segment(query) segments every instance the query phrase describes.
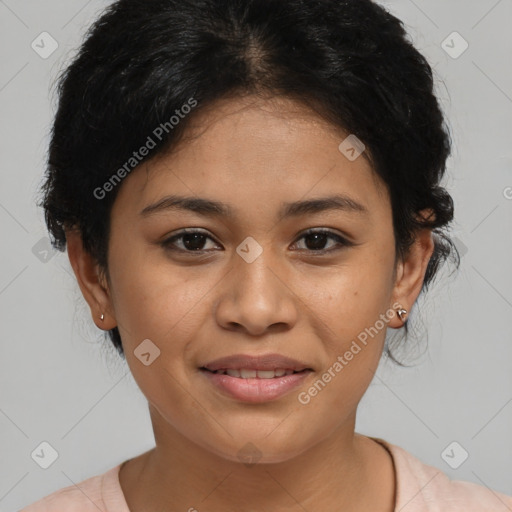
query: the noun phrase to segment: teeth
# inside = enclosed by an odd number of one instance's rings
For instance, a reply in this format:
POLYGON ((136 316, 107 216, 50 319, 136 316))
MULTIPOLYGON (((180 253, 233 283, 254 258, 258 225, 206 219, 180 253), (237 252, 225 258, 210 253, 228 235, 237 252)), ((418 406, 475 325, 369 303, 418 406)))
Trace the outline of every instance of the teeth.
POLYGON ((232 377, 241 378, 245 379, 252 378, 268 379, 288 375, 295 373, 293 370, 278 369, 274 370, 263 370, 241 369, 226 369, 224 370, 218 370, 213 373, 220 374, 226 374, 232 377))
POLYGON ((259 370, 257 372, 257 377, 260 378, 265 379, 274 378, 275 376, 275 372, 272 370, 267 371, 259 370))
POLYGON ((257 375, 257 371, 255 370, 241 369, 240 372, 240 377, 245 379, 250 378, 256 378, 257 375))

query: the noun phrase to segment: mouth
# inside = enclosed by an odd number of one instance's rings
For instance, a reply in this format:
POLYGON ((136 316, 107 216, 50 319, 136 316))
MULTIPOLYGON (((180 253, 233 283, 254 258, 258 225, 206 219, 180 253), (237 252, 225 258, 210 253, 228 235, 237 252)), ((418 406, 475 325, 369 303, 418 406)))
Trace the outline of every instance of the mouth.
POLYGON ((307 364, 278 354, 270 354, 262 356, 255 356, 241 354, 218 359, 199 366, 200 373, 205 377, 209 387, 225 397, 239 401, 251 403, 261 403, 276 400, 286 395, 303 384, 310 374, 314 373, 314 369, 307 364))
POLYGON ((231 369, 211 371, 205 368, 200 368, 200 374, 204 376, 209 388, 214 390, 223 396, 237 401, 251 403, 264 403, 284 397, 304 384, 304 382, 313 371, 309 369, 298 371, 282 369, 260 371, 249 369, 231 369))
POLYGON ((312 372, 309 368, 299 371, 278 369, 275 371, 263 370, 263 376, 258 376, 259 370, 241 370, 232 369, 212 371, 201 367, 201 374, 206 377, 205 382, 209 383, 209 388, 214 390, 223 396, 240 402, 253 403, 260 403, 269 402, 283 397, 300 387, 312 372), (235 374, 234 376, 227 374, 228 371, 235 374), (282 375, 278 376, 282 371, 286 372, 282 375))
POLYGON ((260 355, 238 354, 219 358, 201 365, 199 369, 215 372, 224 372, 233 377, 246 378, 273 378, 300 372, 306 370, 313 370, 313 368, 308 364, 277 353, 260 355))
POLYGON ((200 370, 219 375, 227 375, 231 377, 242 379, 273 379, 294 374, 309 372, 313 370, 308 368, 301 370, 297 370, 281 368, 273 370, 253 369, 239 368, 241 369, 230 368, 211 370, 205 367, 201 367, 200 370))

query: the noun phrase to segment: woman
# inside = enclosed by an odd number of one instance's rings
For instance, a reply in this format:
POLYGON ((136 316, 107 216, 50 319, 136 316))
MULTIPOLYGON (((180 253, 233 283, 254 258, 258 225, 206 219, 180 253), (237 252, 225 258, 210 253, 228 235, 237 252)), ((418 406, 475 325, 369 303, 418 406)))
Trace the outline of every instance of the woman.
POLYGON ((78 283, 97 326, 107 332, 148 401, 157 446, 99 475, 54 493, 24 509, 28 512, 57 510, 127 512, 166 510, 230 510, 459 511, 512 510, 512 498, 475 484, 454 481, 397 446, 355 433, 356 409, 370 383, 383 352, 387 329, 406 329, 409 310, 434 277, 441 262, 458 255, 444 231, 453 218, 453 199, 440 185, 451 144, 433 88, 431 67, 410 43, 400 21, 371 0, 121 0, 113 3, 94 25, 76 58, 61 78, 59 106, 53 130, 43 205, 54 247, 67 251, 78 283))

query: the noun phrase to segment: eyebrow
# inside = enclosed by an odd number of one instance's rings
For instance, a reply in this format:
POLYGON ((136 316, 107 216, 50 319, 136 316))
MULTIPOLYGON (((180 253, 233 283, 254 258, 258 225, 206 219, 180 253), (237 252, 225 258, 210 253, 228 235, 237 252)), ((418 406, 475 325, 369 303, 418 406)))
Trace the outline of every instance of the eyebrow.
MULTIPOLYGON (((214 217, 233 217, 234 211, 228 204, 218 201, 196 197, 169 195, 152 204, 145 207, 140 213, 141 216, 146 217, 158 213, 166 211, 190 211, 200 215, 214 217)), ((283 203, 279 215, 280 218, 295 217, 308 214, 314 214, 330 210, 338 210, 361 215, 368 216, 370 211, 362 204, 344 194, 337 194, 330 196, 288 203, 283 203)))

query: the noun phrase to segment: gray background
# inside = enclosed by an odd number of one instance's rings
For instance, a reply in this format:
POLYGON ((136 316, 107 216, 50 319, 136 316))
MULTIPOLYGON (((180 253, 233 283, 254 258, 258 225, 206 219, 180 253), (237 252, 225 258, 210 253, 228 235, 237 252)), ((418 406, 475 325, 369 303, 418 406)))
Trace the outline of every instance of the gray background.
MULTIPOLYGON (((384 360, 359 409, 358 431, 398 444, 426 463, 437 466, 453 478, 472 481, 512 495, 512 272, 510 266, 512 247, 512 164, 510 128, 512 117, 511 31, 512 4, 511 0, 451 1, 400 0, 382 2, 405 23, 415 44, 435 68, 437 89, 450 124, 454 143, 446 184, 455 199, 456 217, 453 232, 463 256, 459 274, 440 283, 412 309, 418 341, 411 339, 411 355, 418 355, 416 367, 402 370, 384 360), (455 30, 470 44, 467 50, 455 59, 448 55, 441 44, 455 30), (459 443, 450 453, 452 466, 466 449, 470 456, 455 470, 440 455, 453 440, 459 443)), ((42 214, 35 204, 43 172, 54 103, 50 90, 58 73, 73 54, 91 20, 110 2, 75 0, 0 0, 0 102, 1 106, 0 139, 1 158, 0 221, 2 240, 0 275, 1 354, 0 363, 0 512, 16 510, 51 492, 103 472, 122 461, 153 447, 154 441, 145 400, 124 363, 100 347, 102 333, 94 325, 74 279, 65 253, 45 253, 46 235, 42 214), (30 454, 45 440, 57 450, 59 458, 46 470, 35 463, 30 454), (44 60, 30 46, 46 30, 60 45, 53 54, 44 60)), ((461 41, 450 37, 447 42, 455 52, 461 49, 461 41)))

